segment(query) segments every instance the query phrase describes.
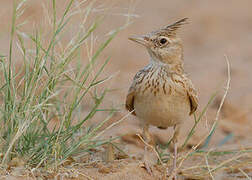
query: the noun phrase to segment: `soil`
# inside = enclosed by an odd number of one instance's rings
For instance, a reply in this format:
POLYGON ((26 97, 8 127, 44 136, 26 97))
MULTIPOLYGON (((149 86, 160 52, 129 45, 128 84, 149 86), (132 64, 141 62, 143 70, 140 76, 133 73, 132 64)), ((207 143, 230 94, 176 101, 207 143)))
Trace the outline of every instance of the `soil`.
MULTIPOLYGON (((217 110, 224 92, 225 84, 227 80, 227 65, 224 55, 228 56, 231 66, 231 85, 219 119, 217 128, 206 149, 214 151, 252 150, 252 102, 252 70, 252 52, 251 48, 252 38, 252 23, 251 0, 236 1, 238 0, 206 1, 197 0, 165 1, 160 0, 152 1, 142 1, 109 0, 98 3, 96 11, 91 13, 92 16, 105 14, 104 21, 96 33, 101 35, 105 34, 110 30, 125 24, 129 11, 131 15, 132 24, 121 30, 102 55, 103 60, 110 55, 111 59, 105 70, 104 76, 120 72, 105 85, 116 90, 108 94, 103 105, 105 107, 115 107, 120 110, 110 119, 110 124, 119 120, 128 113, 124 109, 125 97, 131 82, 136 72, 148 63, 149 58, 145 49, 126 39, 130 35, 147 33, 187 16, 191 22, 182 28, 180 35, 184 42, 185 69, 194 83, 199 93, 200 104, 198 114, 203 109, 214 92, 219 89, 217 97, 208 109, 201 122, 184 150, 180 152, 180 158, 187 154, 193 146, 197 145, 209 131, 215 119, 217 110), (109 6, 109 10, 104 9, 109 6)), ((153 163, 153 173, 151 177, 142 165, 143 149, 143 143, 136 134, 141 132, 137 118, 131 115, 104 134, 103 138, 120 136, 122 139, 115 141, 127 155, 123 154, 114 148, 102 147, 96 152, 91 155, 72 160, 72 162, 60 168, 57 172, 35 172, 32 176, 30 171, 17 167, 12 169, 11 174, 2 178, 9 179, 40 179, 51 179, 55 178, 68 179, 94 179, 123 180, 160 179, 164 178, 165 167, 156 163, 157 157, 154 152, 149 152, 149 156, 153 163), (107 154, 112 152, 112 160, 107 154)), ((252 178, 252 154, 248 153, 239 157, 239 153, 212 157, 208 163, 216 168, 224 162, 227 168, 221 168, 212 173, 215 179, 241 179, 252 178), (227 162, 232 158, 238 158, 235 162, 227 162)), ((207 156, 199 154, 186 159, 180 169, 178 179, 211 179, 211 173, 197 176, 197 172, 202 174, 207 170, 199 167, 207 164, 207 156)), ((7 0, 2 0, 0 8, 0 53, 8 51, 8 47, 11 18, 12 3, 7 0)), ((40 16, 44 11, 40 0, 27 0, 28 6, 22 18, 27 20, 31 23, 23 27, 28 31, 31 24, 38 24, 43 21, 44 16, 40 16)), ((164 131, 151 126, 151 133, 158 144, 164 144, 169 141, 172 133, 172 127, 164 131)), ((179 140, 181 146, 195 121, 191 117, 184 123, 179 140)), ((105 114, 99 113, 92 123, 101 121, 105 114)), ((58 12, 64 7, 65 1, 59 0, 58 12)), ((168 168, 172 167, 172 159, 168 157, 168 168)), ((101 42, 102 38, 96 41, 101 42)))

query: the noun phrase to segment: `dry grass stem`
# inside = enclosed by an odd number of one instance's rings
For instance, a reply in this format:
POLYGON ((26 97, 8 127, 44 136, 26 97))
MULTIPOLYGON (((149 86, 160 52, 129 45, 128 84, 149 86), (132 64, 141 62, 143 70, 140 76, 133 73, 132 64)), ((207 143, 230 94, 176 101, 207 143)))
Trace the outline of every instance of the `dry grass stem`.
POLYGON ((238 168, 238 169, 248 180, 252 180, 251 176, 250 178, 248 174, 244 172, 241 168, 238 168))
POLYGON ((230 87, 231 76, 230 67, 230 63, 228 58, 227 55, 224 55, 227 65, 227 81, 226 85, 224 89, 225 91, 220 103, 217 111, 214 123, 212 126, 211 130, 209 131, 211 132, 215 129, 219 119, 220 113, 226 97, 229 89, 230 87))
POLYGON ((214 178, 210 169, 207 156, 208 156, 208 154, 204 156, 205 158, 205 160, 207 168, 212 180, 214 180, 214 178))
MULTIPOLYGON (((212 169, 208 172, 206 173, 208 174, 217 170, 218 169, 219 169, 225 165, 229 163, 242 157, 243 155, 244 157, 244 154, 240 154, 241 155, 235 156, 233 157, 225 161, 224 161, 214 168, 212 169)), ((245 154, 245 156, 246 155, 248 154, 245 154)))

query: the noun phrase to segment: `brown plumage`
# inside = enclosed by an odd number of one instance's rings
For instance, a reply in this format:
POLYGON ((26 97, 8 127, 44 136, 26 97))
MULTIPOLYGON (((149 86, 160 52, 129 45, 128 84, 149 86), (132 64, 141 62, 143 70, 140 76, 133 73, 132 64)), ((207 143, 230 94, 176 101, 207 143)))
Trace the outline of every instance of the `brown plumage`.
MULTIPOLYGON (((143 134, 147 142, 152 141, 147 137, 150 137, 148 130, 149 125, 153 125, 161 128, 174 127, 174 134, 172 140, 174 142, 175 158, 177 150, 177 138, 181 124, 192 114, 196 111, 198 105, 197 94, 191 81, 184 73, 183 62, 183 46, 181 41, 177 36, 177 31, 182 25, 186 23, 187 18, 178 21, 159 30, 146 35, 130 37, 129 39, 134 41, 146 47, 150 57, 150 63, 136 74, 129 89, 126 100, 126 106, 127 110, 132 111, 132 114, 138 117, 142 123, 144 131, 143 134)), ((174 159, 174 169, 176 166, 176 158, 174 159)))

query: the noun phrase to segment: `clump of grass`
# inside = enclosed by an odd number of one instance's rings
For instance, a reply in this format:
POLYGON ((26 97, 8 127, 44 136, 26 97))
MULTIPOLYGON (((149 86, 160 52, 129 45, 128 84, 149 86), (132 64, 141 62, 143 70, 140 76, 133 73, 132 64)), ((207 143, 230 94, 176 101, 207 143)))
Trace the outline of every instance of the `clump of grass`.
MULTIPOLYGON (((104 88, 98 92, 97 87, 111 77, 100 78, 105 67, 109 60, 109 57, 102 63, 97 63, 102 52, 116 35, 117 30, 115 30, 107 36, 107 40, 100 44, 93 55, 89 58, 81 55, 80 50, 83 46, 87 46, 89 38, 98 26, 100 21, 96 20, 89 26, 85 25, 86 19, 78 25, 78 31, 74 37, 64 46, 61 42, 64 33, 71 21, 71 17, 77 13, 73 7, 74 0, 68 1, 63 13, 58 20, 57 15, 56 0, 52 0, 52 21, 51 34, 49 39, 46 43, 43 34, 36 29, 32 35, 21 31, 21 25, 16 21, 22 13, 25 0, 18 3, 14 2, 13 6, 12 23, 9 53, 2 52, 0 57, 1 61, 1 84, 0 91, 2 96, 0 110, 0 123, 2 127, 0 130, 1 138, 1 152, 3 156, 0 160, 4 168, 14 157, 20 157, 25 161, 28 166, 35 167, 56 165, 56 167, 62 163, 70 156, 80 151, 87 151, 108 142, 110 140, 93 140, 99 130, 108 119, 112 116, 114 109, 105 109, 109 112, 102 122, 92 128, 83 126, 86 122, 91 120, 100 109, 99 108, 108 90, 104 88), (22 54, 22 65, 17 73, 15 68, 13 56, 14 52, 13 47, 16 43, 22 54), (91 94, 91 108, 86 109, 86 114, 81 113, 84 99, 91 94), (53 123, 55 119, 60 123, 53 123), (49 124, 55 124, 50 128, 49 124), (96 71, 92 70, 94 66, 96 71), (26 44, 31 44, 30 47, 26 44)), ((85 6, 84 19, 88 18, 93 3, 91 2, 85 6)), ((80 3, 89 3, 85 1, 80 3)), ((46 32, 47 36, 50 32, 46 32)))

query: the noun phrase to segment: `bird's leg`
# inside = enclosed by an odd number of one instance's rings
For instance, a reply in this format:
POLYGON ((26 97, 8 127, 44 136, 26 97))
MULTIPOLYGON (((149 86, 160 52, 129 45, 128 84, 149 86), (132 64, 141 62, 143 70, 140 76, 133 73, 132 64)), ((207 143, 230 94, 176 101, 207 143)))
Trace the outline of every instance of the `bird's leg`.
POLYGON ((143 126, 143 133, 144 139, 147 144, 154 145, 154 144, 151 134, 149 132, 149 124, 146 124, 146 122, 143 126))
POLYGON ((180 128, 180 126, 179 125, 175 125, 174 128, 174 133, 171 141, 173 142, 174 146, 174 153, 173 162, 173 166, 170 172, 169 173, 167 168, 167 170, 168 174, 173 175, 174 173, 174 179, 176 180, 176 175, 177 175, 176 171, 177 165, 176 167, 177 152, 177 148, 178 136, 180 128))
MULTIPOLYGON (((144 166, 149 174, 152 175, 152 171, 151 166, 149 163, 148 156, 148 150, 150 150, 150 146, 149 148, 148 145, 144 144, 144 156, 143 158, 144 162, 144 166)), ((144 124, 143 127, 143 134, 145 143, 150 144, 152 143, 152 139, 150 134, 149 131, 149 126, 148 124, 144 124)))
POLYGON ((174 153, 173 166, 173 170, 176 170, 177 167, 176 166, 177 150, 177 144, 178 140, 177 140, 180 128, 180 126, 179 125, 175 125, 174 128, 174 134, 172 140, 172 141, 174 144, 174 153))

